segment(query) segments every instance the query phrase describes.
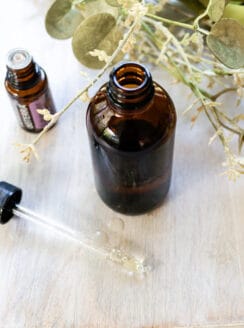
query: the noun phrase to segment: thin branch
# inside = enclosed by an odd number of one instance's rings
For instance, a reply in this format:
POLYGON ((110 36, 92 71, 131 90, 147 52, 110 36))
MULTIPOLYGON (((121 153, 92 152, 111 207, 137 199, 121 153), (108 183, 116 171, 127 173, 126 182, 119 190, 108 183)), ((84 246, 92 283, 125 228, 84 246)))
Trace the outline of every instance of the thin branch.
POLYGON ((81 96, 83 94, 89 90, 101 77, 121 51, 131 35, 135 29, 139 21, 139 19, 135 19, 134 23, 133 23, 124 37, 120 42, 118 47, 115 51, 110 58, 110 61, 106 63, 106 64, 100 71, 92 81, 80 91, 77 94, 64 108, 55 114, 54 113, 53 118, 44 128, 37 136, 32 142, 30 145, 36 145, 47 131, 56 123, 59 119, 81 96))
POLYGON ((230 88, 226 88, 217 93, 211 97, 213 101, 214 99, 214 101, 216 100, 222 95, 226 93, 235 91, 239 88, 235 87, 228 87, 230 88))
POLYGON ((147 14, 146 17, 149 17, 155 20, 160 21, 166 24, 173 25, 185 28, 189 30, 196 31, 196 30, 201 33, 208 36, 209 32, 199 27, 195 27, 194 25, 184 23, 172 20, 166 18, 151 14, 147 14))

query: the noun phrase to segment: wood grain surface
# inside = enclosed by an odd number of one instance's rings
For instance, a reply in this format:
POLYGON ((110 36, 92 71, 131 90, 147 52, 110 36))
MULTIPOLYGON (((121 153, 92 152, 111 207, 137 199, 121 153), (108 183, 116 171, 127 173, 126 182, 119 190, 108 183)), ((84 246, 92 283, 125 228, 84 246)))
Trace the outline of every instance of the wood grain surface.
MULTIPOLYGON (((79 72, 84 70, 93 75, 97 72, 87 70, 78 63, 72 53, 70 40, 60 41, 49 38, 44 27, 44 14, 51 1, 15 0, 1 2, 0 21, 1 44, 0 59, 1 84, 0 95, 0 179, 16 184, 24 190, 22 205, 36 211, 46 217, 65 224, 81 233, 84 237, 93 235, 96 230, 106 231, 113 240, 120 239, 124 248, 147 256, 154 269, 144 280, 134 279, 121 272, 118 267, 85 251, 76 244, 52 232, 17 218, 0 228, 0 328, 20 327, 129 328, 214 327, 244 327, 244 177, 234 183, 219 174, 223 171, 221 163, 224 159, 222 149, 217 140, 210 148, 207 141, 214 133, 205 117, 200 117, 195 126, 191 128, 190 117, 181 114, 189 104, 188 89, 172 83, 172 78, 157 69, 153 69, 153 77, 166 88, 174 100, 178 115, 174 162, 174 172, 170 192, 163 206, 148 214, 136 217, 123 216, 115 213, 104 205, 97 195, 94 188, 92 170, 85 125, 85 113, 87 105, 77 102, 38 145, 40 161, 33 161, 28 165, 22 162, 13 142, 30 142, 34 136, 19 128, 3 85, 5 74, 5 55, 9 49, 20 46, 28 49, 35 59, 47 72, 57 108, 61 109, 86 82, 79 72), (108 226, 108 222, 119 218, 125 222, 125 229, 114 234, 108 226)), ((225 101, 226 106, 232 106, 232 100, 229 94, 225 101)), ((97 90, 99 83, 91 91, 91 96, 97 90)), ((107 74, 100 83, 107 79, 107 74)))

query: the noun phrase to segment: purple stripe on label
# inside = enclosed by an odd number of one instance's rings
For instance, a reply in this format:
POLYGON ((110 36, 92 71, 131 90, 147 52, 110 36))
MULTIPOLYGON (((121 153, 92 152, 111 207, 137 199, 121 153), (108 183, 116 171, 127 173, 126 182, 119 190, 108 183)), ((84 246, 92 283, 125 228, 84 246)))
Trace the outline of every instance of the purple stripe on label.
POLYGON ((53 113, 54 115, 55 111, 53 103, 51 96, 49 92, 47 92, 41 96, 36 100, 28 105, 32 119, 33 123, 34 123, 35 129, 42 129, 46 126, 48 122, 43 120, 43 116, 38 113, 37 110, 40 109, 48 109, 52 115, 53 113))
POLYGON ((22 127, 28 130, 33 131, 39 131, 43 129, 48 123, 48 122, 44 120, 42 115, 41 115, 36 111, 39 109, 48 109, 52 115, 56 112, 52 97, 49 91, 45 92, 47 93, 42 94, 39 98, 34 101, 30 103, 22 104, 18 103, 15 99, 13 102, 14 107, 17 108, 18 114, 17 112, 18 119, 22 127))

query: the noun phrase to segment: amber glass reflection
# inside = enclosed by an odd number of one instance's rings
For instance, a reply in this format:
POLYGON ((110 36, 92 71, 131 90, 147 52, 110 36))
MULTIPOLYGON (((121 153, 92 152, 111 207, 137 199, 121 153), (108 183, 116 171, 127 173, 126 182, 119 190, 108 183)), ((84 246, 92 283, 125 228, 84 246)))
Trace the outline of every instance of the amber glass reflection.
POLYGON ((87 112, 87 125, 95 177, 95 182, 98 193, 106 204, 116 211, 126 214, 141 214, 154 208, 162 202, 169 189, 171 177, 174 139, 176 116, 174 106, 168 94, 163 88, 153 81, 150 72, 144 67, 136 63, 125 63, 117 67, 111 72, 109 82, 102 86, 90 103, 87 112))

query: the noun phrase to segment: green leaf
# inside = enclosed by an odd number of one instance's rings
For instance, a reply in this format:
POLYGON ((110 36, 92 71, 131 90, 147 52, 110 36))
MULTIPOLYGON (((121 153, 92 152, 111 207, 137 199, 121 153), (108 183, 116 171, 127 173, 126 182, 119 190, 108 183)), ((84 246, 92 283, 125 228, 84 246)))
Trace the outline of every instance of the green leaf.
POLYGON ((207 43, 209 48, 220 61, 228 67, 235 69, 239 68, 244 67, 244 27, 236 21, 232 19, 227 19, 222 19, 214 25, 207 38, 207 43))
POLYGON ((100 13, 109 13, 116 17, 118 16, 118 8, 110 6, 105 0, 86 0, 86 1, 76 5, 76 6, 80 11, 82 14, 84 18, 86 18, 95 14, 100 13))
POLYGON ((221 17, 222 17, 226 6, 230 0, 199 0, 200 3, 207 8, 207 13, 211 20, 215 22, 219 21, 221 17))
POLYGON ((237 21, 242 25, 244 25, 244 5, 239 5, 231 3, 229 3, 225 8, 223 17, 227 18, 231 18, 236 20, 237 21))
POLYGON ((219 21, 220 19, 223 15, 225 7, 228 1, 224 0, 210 0, 208 7, 208 14, 211 20, 215 22, 219 21))
POLYGON ((97 69, 103 67, 106 62, 99 61, 97 57, 94 57, 89 54, 89 52, 95 49, 103 50, 109 55, 111 55, 118 45, 121 35, 116 26, 116 20, 113 15, 106 13, 100 13, 95 15, 94 15, 87 18, 81 23, 75 32, 73 38, 72 43, 73 51, 77 59, 84 65, 88 67, 97 69))
POLYGON ((118 0, 106 0, 107 3, 111 6, 115 7, 119 7, 120 6, 117 1, 118 0))
POLYGON ((73 34, 78 25, 80 24, 83 19, 83 17, 79 10, 74 7, 71 0, 56 0, 50 8, 47 13, 45 23, 46 29, 49 35, 55 38, 60 39, 66 39, 70 38, 73 34))

